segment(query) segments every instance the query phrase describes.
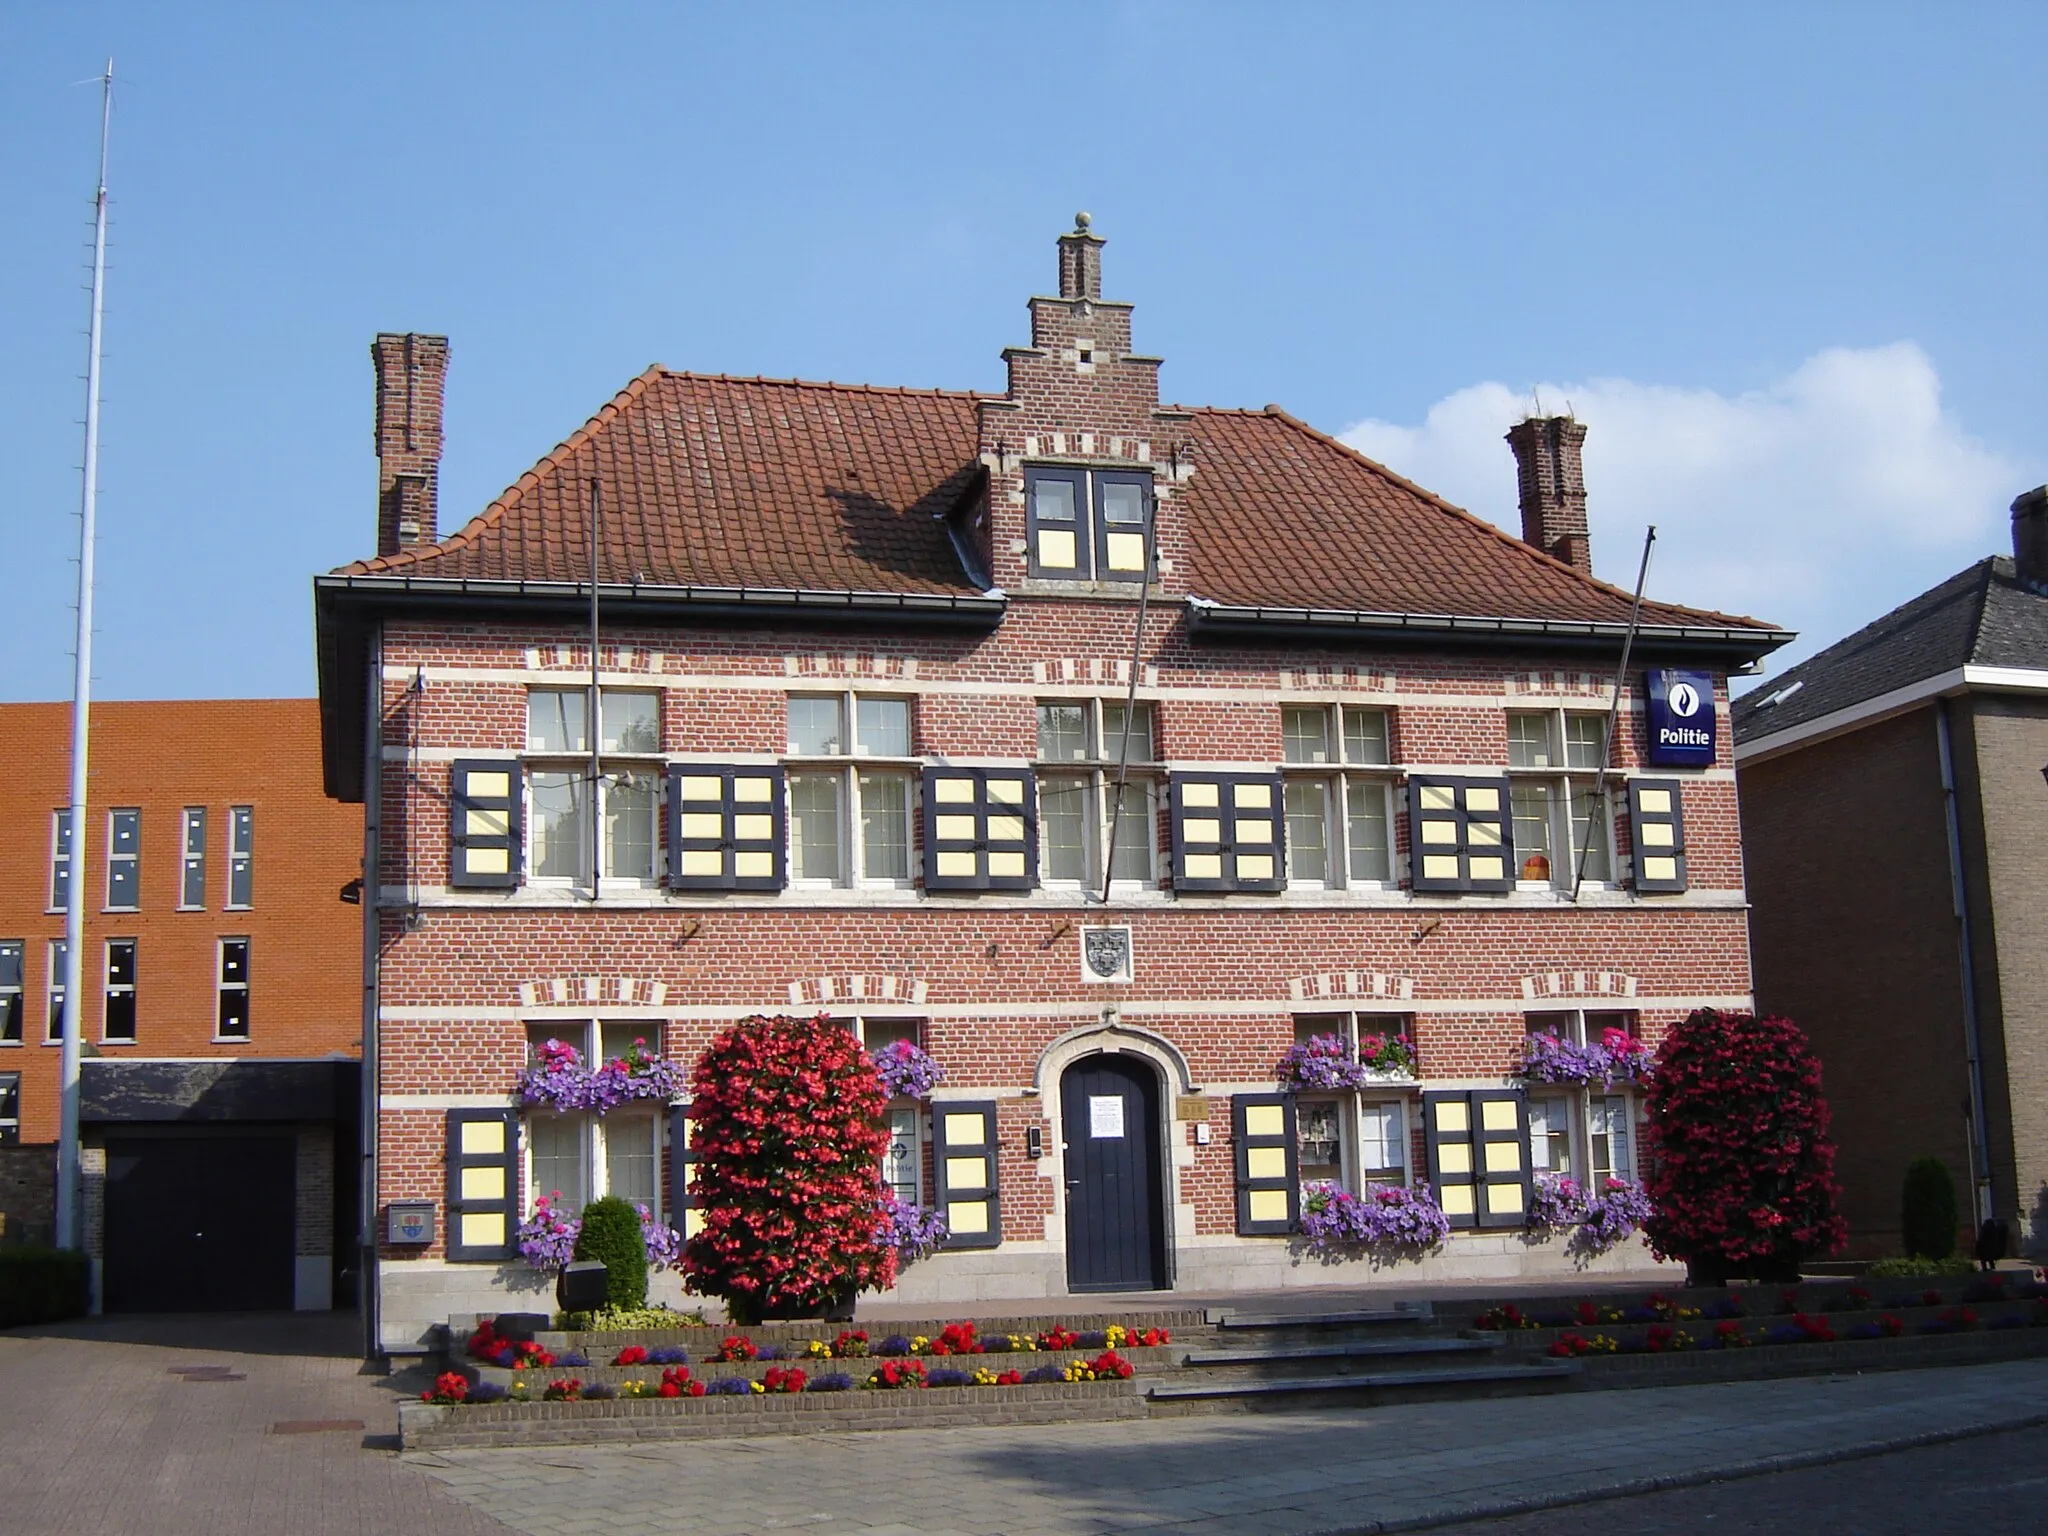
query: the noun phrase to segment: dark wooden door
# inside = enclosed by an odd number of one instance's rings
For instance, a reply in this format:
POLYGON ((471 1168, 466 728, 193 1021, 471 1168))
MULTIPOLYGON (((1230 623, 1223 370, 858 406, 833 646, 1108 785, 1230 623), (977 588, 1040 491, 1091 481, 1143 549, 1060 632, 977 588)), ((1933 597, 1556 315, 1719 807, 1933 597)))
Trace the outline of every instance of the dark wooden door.
POLYGON ((107 1142, 103 1304, 106 1311, 290 1310, 294 1302, 296 1190, 296 1146, 290 1136, 110 1137, 107 1142))
POLYGON ((1062 1093, 1069 1289, 1077 1292, 1161 1289, 1166 1285, 1158 1078, 1147 1066, 1129 1057, 1098 1055, 1080 1060, 1063 1074, 1062 1093))

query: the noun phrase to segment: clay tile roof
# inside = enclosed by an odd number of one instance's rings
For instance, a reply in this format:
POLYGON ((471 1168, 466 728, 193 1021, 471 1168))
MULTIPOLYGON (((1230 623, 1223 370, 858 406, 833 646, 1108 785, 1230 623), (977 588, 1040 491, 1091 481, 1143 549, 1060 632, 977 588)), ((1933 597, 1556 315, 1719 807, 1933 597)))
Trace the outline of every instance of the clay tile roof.
POLYGON ((635 379, 585 425, 463 527, 432 546, 348 565, 338 574, 571 583, 590 579, 588 484, 595 475, 603 486, 601 579, 607 582, 839 591, 975 593, 942 520, 980 476, 974 395, 688 374, 654 367, 635 379))
MULTIPOLYGON (((1197 595, 1225 605, 1627 623, 1631 594, 1579 572, 1425 490, 1272 405, 1262 412, 1196 409, 1197 471, 1182 495, 1192 553, 1191 585, 1197 595)), ((1645 601, 1643 624, 1769 627, 1751 619, 1645 601)))
MULTIPOLYGON (((903 593, 975 594, 944 519, 980 488, 977 394, 674 373, 656 366, 638 378, 468 524, 433 546, 345 566, 338 574, 571 583, 589 580, 588 485, 595 474, 605 490, 600 578, 609 583, 903 593)), ((1188 412, 1197 473, 1177 491, 1190 545, 1188 585, 1195 596, 1225 605, 1566 621, 1627 622, 1630 594, 1571 569, 1272 407, 1261 412, 1200 408, 1188 412)), ((1646 602, 1644 624, 1769 627, 1750 619, 1646 602)))

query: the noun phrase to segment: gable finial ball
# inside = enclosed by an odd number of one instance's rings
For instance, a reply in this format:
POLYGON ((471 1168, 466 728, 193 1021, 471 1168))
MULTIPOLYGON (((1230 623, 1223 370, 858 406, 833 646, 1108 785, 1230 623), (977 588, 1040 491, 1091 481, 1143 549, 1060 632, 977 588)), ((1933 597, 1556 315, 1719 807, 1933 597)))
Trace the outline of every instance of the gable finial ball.
POLYGON ((1091 215, 1086 211, 1080 211, 1075 214, 1075 223, 1077 232, 1085 232, 1089 229, 1092 222, 1091 215))

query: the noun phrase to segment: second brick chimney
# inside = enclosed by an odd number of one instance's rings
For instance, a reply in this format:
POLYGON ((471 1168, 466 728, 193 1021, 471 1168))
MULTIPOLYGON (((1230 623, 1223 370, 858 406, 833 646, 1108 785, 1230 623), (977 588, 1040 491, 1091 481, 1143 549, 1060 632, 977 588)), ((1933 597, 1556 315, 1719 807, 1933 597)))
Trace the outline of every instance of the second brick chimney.
POLYGON ((1587 427, 1570 416, 1528 418, 1512 426, 1506 438, 1517 458, 1520 506, 1524 541, 1589 575, 1592 568, 1582 452, 1587 427))
POLYGON ((382 333, 373 341, 372 354, 376 370, 375 446, 379 462, 378 556, 386 556, 437 542, 437 479, 443 441, 443 402, 448 354, 448 338, 433 335, 382 333))

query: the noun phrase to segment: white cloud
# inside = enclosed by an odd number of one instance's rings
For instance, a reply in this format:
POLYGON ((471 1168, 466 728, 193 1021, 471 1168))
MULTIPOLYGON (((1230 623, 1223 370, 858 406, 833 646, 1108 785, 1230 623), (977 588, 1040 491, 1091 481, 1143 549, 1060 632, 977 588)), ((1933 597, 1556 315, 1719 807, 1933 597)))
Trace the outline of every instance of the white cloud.
POLYGON ((1585 457, 1596 568, 1606 580, 1632 587, 1645 524, 1659 529, 1648 590, 1653 597, 1755 616, 1801 631, 1801 639, 1769 662, 1774 670, 1835 640, 1984 555, 2008 550, 2006 510, 2013 496, 2039 479, 1970 436, 1942 406, 1939 373, 1920 347, 1904 341, 1880 348, 1823 350, 1767 389, 1735 395, 1612 378, 1515 391, 1493 381, 1472 385, 1438 402, 1417 428, 1369 420, 1345 431, 1344 441, 1449 499, 1519 534, 1513 459, 1503 434, 1521 416, 1572 410, 1589 428, 1585 457))

